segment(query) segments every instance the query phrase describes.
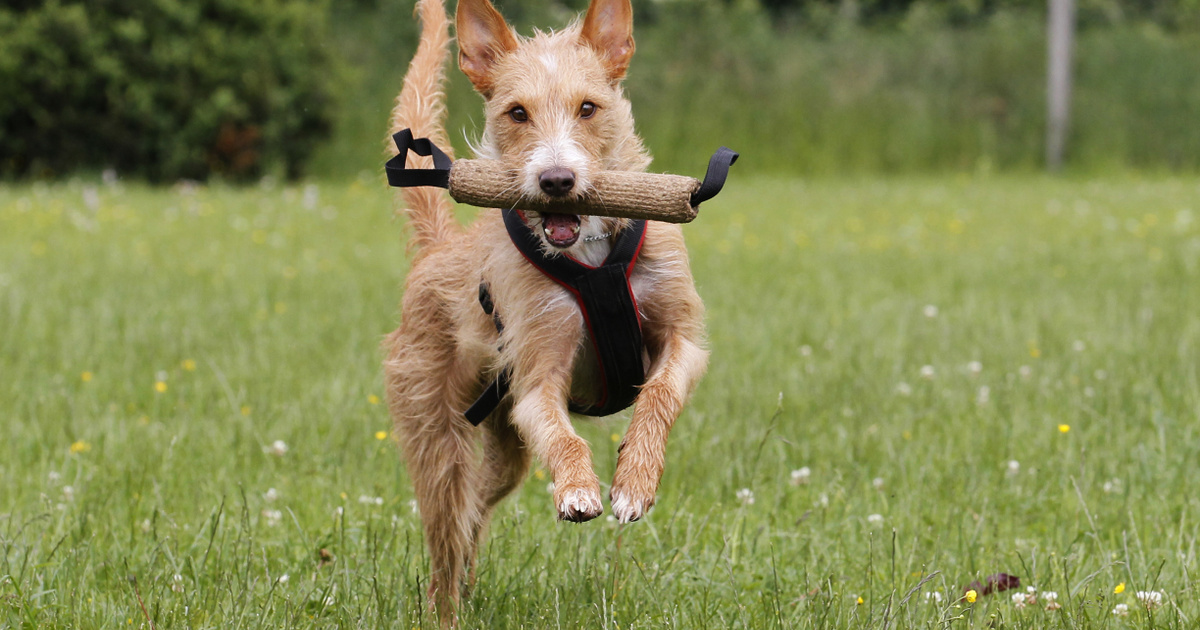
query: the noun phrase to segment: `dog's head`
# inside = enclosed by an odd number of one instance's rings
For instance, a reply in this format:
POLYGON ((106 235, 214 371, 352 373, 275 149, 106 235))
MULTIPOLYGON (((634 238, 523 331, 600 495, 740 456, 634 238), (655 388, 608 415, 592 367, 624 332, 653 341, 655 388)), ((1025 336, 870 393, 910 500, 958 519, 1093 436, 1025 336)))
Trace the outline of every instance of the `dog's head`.
MULTIPOLYGON (((650 162, 634 129, 630 106, 620 87, 634 50, 631 0, 593 0, 582 21, 554 34, 538 33, 530 38, 519 38, 488 0, 459 0, 456 17, 460 67, 485 100, 485 128, 477 154, 515 166, 523 196, 548 202, 577 198, 590 192, 592 174, 600 170, 644 170, 650 162)), ((571 253, 622 228, 624 220, 547 212, 526 214, 532 227, 552 250, 571 253)))

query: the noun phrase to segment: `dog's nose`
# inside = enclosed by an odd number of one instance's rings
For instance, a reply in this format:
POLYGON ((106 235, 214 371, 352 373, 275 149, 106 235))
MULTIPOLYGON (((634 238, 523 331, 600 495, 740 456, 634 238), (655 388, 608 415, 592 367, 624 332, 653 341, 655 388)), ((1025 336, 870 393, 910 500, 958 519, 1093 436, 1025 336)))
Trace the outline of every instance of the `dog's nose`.
POLYGON ((556 167, 543 172, 539 177, 539 183, 541 190, 551 197, 562 197, 569 193, 573 188, 575 184, 575 174, 569 169, 560 167, 556 167))

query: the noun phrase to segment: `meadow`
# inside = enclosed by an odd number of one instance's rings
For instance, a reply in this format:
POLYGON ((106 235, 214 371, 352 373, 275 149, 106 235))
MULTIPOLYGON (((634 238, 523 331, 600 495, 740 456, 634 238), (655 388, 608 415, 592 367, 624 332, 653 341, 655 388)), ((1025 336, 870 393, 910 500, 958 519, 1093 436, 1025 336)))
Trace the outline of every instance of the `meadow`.
MULTIPOLYGON (((499 508, 463 618, 464 628, 1185 628, 1197 626, 1200 428, 1200 180, 1190 177, 1049 178, 1019 175, 805 179, 736 174, 687 230, 697 282, 708 307, 712 367, 673 432, 657 507, 645 521, 622 527, 603 516, 584 526, 555 522, 545 470, 535 467, 524 487, 499 508), (970 583, 1001 572, 1020 577, 1019 590, 963 599, 970 583)), ((423 612, 427 567, 418 519, 383 408, 379 342, 395 325, 406 264, 403 223, 391 218, 391 194, 376 175, 344 183, 148 186, 87 180, 0 186, 0 628, 434 628, 437 622, 423 612)), ((601 481, 609 481, 627 416, 576 424, 592 445, 601 481)))

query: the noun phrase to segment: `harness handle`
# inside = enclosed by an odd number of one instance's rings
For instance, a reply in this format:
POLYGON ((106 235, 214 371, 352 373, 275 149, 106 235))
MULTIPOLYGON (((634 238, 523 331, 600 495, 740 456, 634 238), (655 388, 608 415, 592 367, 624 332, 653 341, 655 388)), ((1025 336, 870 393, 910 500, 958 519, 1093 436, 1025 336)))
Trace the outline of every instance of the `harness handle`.
POLYGON ((435 186, 448 189, 452 160, 427 138, 414 138, 411 129, 405 128, 392 136, 400 152, 385 164, 389 186, 396 187, 435 186), (420 156, 432 156, 434 165, 433 169, 420 169, 406 168, 407 155, 410 150, 420 156))
POLYGON ((693 208, 697 208, 701 203, 714 197, 723 189, 730 167, 739 159, 739 154, 726 147, 722 146, 711 156, 704 180, 699 187, 690 197, 690 203, 693 208))

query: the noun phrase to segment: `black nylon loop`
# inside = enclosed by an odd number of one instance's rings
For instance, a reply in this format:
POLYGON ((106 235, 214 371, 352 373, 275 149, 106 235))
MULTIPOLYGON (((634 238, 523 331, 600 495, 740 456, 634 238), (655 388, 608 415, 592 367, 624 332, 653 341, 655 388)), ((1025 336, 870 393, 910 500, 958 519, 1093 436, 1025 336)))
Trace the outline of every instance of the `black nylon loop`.
POLYGON ((400 152, 384 165, 389 185, 395 187, 433 186, 449 189, 449 176, 452 160, 427 138, 414 138, 411 129, 403 129, 392 136, 400 152), (410 150, 418 155, 433 157, 434 169, 417 169, 405 168, 407 155, 410 150))
POLYGON ((699 189, 690 197, 690 203, 693 208, 698 207, 700 203, 715 197, 723 188, 730 166, 734 164, 740 155, 726 147, 721 146, 713 155, 710 160, 705 177, 699 189))

